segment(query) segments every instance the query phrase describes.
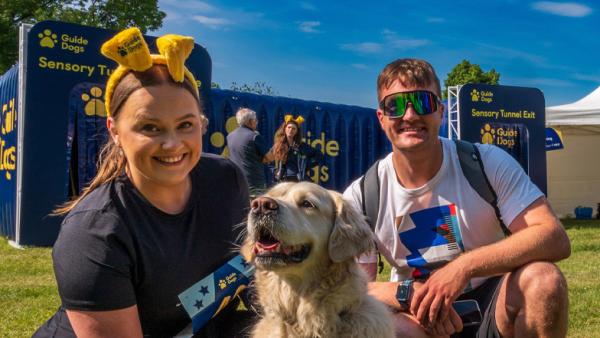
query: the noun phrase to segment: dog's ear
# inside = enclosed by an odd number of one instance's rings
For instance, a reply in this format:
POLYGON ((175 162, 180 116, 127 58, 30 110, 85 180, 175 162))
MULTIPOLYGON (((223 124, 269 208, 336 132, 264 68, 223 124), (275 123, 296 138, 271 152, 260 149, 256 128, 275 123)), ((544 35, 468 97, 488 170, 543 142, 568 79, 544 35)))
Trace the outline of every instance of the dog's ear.
POLYGON ((333 199, 335 208, 335 220, 333 228, 329 238, 329 243, 328 250, 331 260, 335 262, 341 262, 355 257, 374 248, 373 234, 363 215, 358 212, 351 204, 343 199, 341 194, 330 190, 329 192, 333 199))

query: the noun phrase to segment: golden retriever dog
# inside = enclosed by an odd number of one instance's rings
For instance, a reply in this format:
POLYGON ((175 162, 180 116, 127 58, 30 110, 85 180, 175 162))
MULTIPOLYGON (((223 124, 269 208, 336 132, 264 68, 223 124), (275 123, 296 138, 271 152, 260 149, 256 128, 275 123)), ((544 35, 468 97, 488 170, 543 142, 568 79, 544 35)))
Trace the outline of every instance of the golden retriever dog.
POLYGON ((248 220, 246 237, 241 252, 245 259, 256 266, 255 284, 259 302, 263 312, 260 320, 253 329, 252 337, 338 337, 385 338, 394 336, 392 317, 386 306, 367 294, 367 277, 355 261, 356 256, 373 248, 373 235, 363 216, 346 202, 339 193, 327 190, 313 183, 280 183, 262 196, 252 201, 248 220))

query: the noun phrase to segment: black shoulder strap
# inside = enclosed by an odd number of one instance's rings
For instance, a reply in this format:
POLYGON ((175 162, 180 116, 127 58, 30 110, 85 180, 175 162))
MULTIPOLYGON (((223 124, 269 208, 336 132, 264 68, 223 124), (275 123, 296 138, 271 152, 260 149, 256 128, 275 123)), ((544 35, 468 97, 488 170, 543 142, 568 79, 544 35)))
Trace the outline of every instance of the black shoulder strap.
POLYGON ((484 165, 479 151, 476 145, 466 141, 460 140, 454 140, 461 168, 465 177, 473 189, 488 203, 493 207, 497 218, 503 231, 506 236, 511 235, 510 231, 503 221, 501 215, 497 202, 497 195, 487 177, 484 170, 484 165))
MULTIPOLYGON (((366 218, 367 223, 369 224, 372 231, 374 232, 378 217, 380 190, 380 185, 378 171, 379 160, 377 160, 367 171, 360 180, 361 201, 362 211, 366 218)), ((377 262, 378 268, 378 273, 383 272, 384 264, 378 249, 378 258, 377 262)))
POLYGON ((374 231, 377 221, 379 206, 380 185, 378 171, 379 159, 370 167, 360 181, 360 185, 362 205, 362 210, 372 230, 374 231))

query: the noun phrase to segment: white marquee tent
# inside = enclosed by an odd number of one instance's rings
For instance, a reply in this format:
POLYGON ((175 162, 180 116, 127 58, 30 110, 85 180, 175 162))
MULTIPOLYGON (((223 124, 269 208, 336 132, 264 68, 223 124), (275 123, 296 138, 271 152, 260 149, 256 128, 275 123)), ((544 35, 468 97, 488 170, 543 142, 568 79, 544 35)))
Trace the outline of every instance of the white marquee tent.
POLYGON ((596 210, 600 201, 600 87, 583 98, 573 103, 558 106, 546 107, 546 127, 555 127, 562 135, 564 149, 560 150, 547 152, 548 182, 548 198, 554 209, 561 218, 574 214, 575 207, 580 206, 592 207, 596 210))

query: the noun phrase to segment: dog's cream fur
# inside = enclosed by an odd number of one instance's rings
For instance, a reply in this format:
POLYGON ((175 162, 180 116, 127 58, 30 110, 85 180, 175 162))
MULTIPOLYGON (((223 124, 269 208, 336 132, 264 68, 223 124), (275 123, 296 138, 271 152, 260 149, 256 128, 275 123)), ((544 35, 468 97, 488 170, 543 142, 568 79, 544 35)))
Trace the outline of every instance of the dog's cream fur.
POLYGON ((385 338, 394 336, 392 316, 385 306, 367 294, 367 278, 353 257, 373 248, 372 233, 361 214, 344 201, 339 193, 327 190, 314 183, 280 183, 263 196, 274 200, 278 207, 275 213, 266 218, 258 212, 255 202, 249 216, 246 238, 241 251, 246 260, 256 264, 255 284, 263 314, 253 331, 253 337, 338 337, 385 338), (311 251, 307 258, 300 263, 280 264, 265 264, 257 259, 256 245, 262 228, 266 228, 283 244, 294 246, 310 243, 311 251))

